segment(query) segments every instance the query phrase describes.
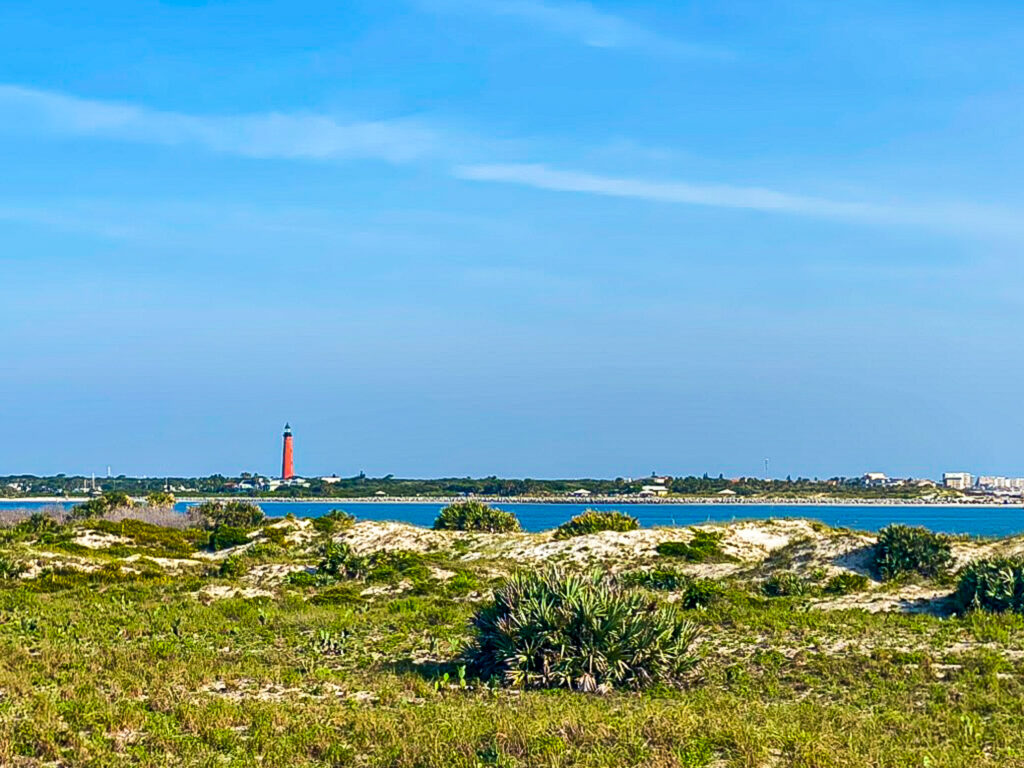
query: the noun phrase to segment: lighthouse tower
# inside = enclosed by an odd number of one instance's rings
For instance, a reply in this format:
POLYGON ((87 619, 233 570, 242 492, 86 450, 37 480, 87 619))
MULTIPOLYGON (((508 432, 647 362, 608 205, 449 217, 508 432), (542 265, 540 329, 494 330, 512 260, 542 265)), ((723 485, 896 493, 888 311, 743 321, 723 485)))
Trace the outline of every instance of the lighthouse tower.
POLYGON ((295 477, 293 454, 293 439, 290 425, 286 423, 283 436, 282 479, 287 480, 295 477))

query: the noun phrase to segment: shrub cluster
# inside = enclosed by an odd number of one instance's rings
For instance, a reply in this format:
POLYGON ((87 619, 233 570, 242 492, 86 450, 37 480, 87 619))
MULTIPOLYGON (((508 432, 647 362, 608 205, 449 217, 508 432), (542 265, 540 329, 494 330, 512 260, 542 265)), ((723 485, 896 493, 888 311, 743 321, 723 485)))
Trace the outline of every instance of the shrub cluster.
POLYGON ((346 543, 327 542, 321 549, 321 559, 314 575, 300 573, 289 579, 290 583, 300 586, 331 584, 339 580, 355 579, 377 582, 395 582, 401 579, 407 579, 419 584, 430 578, 430 573, 421 554, 408 551, 375 552, 368 555, 356 555, 346 543))
POLYGON ((952 562, 950 542, 947 537, 930 531, 923 527, 914 527, 898 524, 894 524, 880 530, 874 554, 874 565, 877 572, 883 580, 891 580, 906 574, 916 574, 926 577, 936 577, 947 573, 952 562))
POLYGON ((0 555, 0 579, 5 580, 16 578, 25 571, 25 565, 8 557, 0 555))
POLYGON ((176 557, 187 557, 198 547, 208 543, 208 538, 205 532, 197 529, 180 530, 165 527, 130 518, 126 518, 119 521, 105 519, 91 521, 85 525, 91 529, 130 539, 133 547, 140 549, 153 556, 176 557))
POLYGON ((762 585, 763 592, 770 597, 783 597, 804 595, 808 590, 808 583, 793 571, 781 571, 770 576, 762 585))
POLYGON ((724 535, 720 532, 697 530, 689 542, 679 541, 662 542, 656 548, 657 553, 662 556, 679 558, 689 562, 723 562, 732 561, 736 559, 722 551, 721 545, 724 535))
POLYGON ((1017 557, 1012 558, 995 558, 979 560, 971 563, 960 572, 955 601, 959 611, 980 610, 995 612, 1004 612, 1008 611, 1024 613, 1024 559, 1017 557))
POLYGON ((586 510, 558 527, 555 532, 555 539, 563 539, 605 531, 631 531, 639 528, 639 524, 636 518, 618 511, 608 511, 586 510))
POLYGON ((478 675, 518 687, 563 688, 584 691, 602 691, 617 687, 642 688, 659 682, 674 683, 698 663, 691 649, 697 634, 696 626, 684 619, 675 606, 662 606, 598 571, 587 575, 565 575, 554 569, 514 574, 495 592, 494 601, 477 612, 471 621, 476 636, 465 652, 465 661, 478 675))
POLYGON ((686 610, 705 608, 721 598, 723 590, 719 583, 710 579, 694 578, 677 570, 659 568, 646 571, 635 571, 624 574, 621 578, 625 584, 656 590, 679 592, 677 605, 686 610))
POLYGON ((201 525, 209 529, 225 526, 249 530, 257 527, 263 523, 265 516, 262 510, 258 505, 244 501, 219 501, 211 500, 199 504, 189 509, 189 513, 198 520, 201 525))
POLYGON ((210 531, 208 541, 208 546, 211 550, 216 551, 227 549, 248 543, 250 540, 247 530, 243 528, 229 525, 218 525, 210 531))
POLYGON ((494 508, 479 501, 471 500, 454 503, 442 509, 432 526, 436 530, 474 531, 496 533, 513 532, 521 530, 520 523, 513 513, 494 508))
POLYGON ((355 517, 339 509, 335 509, 322 516, 312 519, 312 526, 317 532, 325 534, 331 534, 335 532, 349 528, 355 523, 355 517))
POLYGON ((837 596, 850 594, 863 591, 868 588, 870 581, 866 575, 849 572, 843 572, 843 573, 832 576, 825 584, 822 590, 824 594, 837 596))
POLYGON ((74 506, 69 515, 75 519, 86 519, 96 517, 102 517, 114 509, 132 507, 134 503, 126 493, 118 491, 111 491, 74 506))
POLYGON ((155 491, 148 494, 146 500, 147 505, 157 507, 163 507, 172 506, 176 503, 174 494, 166 491, 155 491))

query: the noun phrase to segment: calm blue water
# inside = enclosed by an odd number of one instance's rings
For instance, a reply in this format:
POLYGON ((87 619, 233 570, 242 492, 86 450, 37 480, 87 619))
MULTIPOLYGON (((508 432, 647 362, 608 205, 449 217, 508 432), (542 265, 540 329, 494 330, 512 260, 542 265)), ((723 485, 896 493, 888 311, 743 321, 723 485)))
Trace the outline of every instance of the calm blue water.
MULTIPOLYGON (((820 520, 828 525, 873 531, 891 523, 922 525, 934 531, 992 536, 1008 535, 1024 531, 1024 508, 1019 506, 989 507, 958 506, 950 507, 898 505, 885 506, 855 505, 654 504, 510 504, 495 505, 515 513, 526 530, 537 531, 553 528, 585 509, 620 509, 638 518, 643 526, 666 525, 686 525, 710 521, 726 521, 745 518, 802 517, 820 520)), ((282 516, 291 513, 299 517, 317 517, 333 509, 343 509, 361 519, 401 521, 423 526, 432 524, 443 503, 361 503, 298 501, 264 502, 260 505, 269 516, 282 516)), ((54 507, 51 503, 0 501, 0 509, 54 507)), ((175 507, 182 511, 191 503, 181 502, 175 507)))

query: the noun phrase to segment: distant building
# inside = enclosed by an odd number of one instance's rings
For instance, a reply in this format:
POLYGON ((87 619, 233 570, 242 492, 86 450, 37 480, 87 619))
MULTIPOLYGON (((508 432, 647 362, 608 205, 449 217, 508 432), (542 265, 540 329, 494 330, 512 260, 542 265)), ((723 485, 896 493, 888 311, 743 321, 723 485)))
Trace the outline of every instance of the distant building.
POLYGON ((588 497, 592 494, 589 490, 581 488, 571 492, 571 496, 582 497, 588 497))
POLYGON ((865 485, 873 486, 878 485, 885 485, 888 479, 884 473, 880 472, 867 472, 862 478, 865 485))
POLYGON ((998 476, 979 476, 977 480, 977 485, 985 490, 1011 492, 1020 492, 1024 491, 1024 478, 1018 478, 998 476))
POLYGON ((946 487, 958 490, 966 490, 972 487, 972 474, 965 472, 947 472, 943 474, 943 483, 946 487))
POLYGON ((717 492, 717 495, 725 497, 729 497, 737 495, 736 491, 729 489, 724 489, 717 492))
POLYGON ((320 479, 322 483, 329 484, 334 484, 340 482, 341 478, 335 474, 330 476, 322 477, 320 479))
POLYGON ((641 487, 640 496, 667 496, 669 491, 668 488, 663 485, 645 485, 641 487))

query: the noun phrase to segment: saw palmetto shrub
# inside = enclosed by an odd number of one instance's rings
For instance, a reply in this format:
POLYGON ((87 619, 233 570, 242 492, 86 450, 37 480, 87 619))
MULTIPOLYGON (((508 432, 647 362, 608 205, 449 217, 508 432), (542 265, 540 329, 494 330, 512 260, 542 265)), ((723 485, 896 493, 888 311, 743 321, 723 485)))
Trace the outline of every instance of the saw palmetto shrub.
POLYGON ((1017 557, 1012 558, 994 558, 979 560, 971 563, 960 571, 955 601, 959 611, 980 610, 995 612, 1024 612, 1024 559, 1017 557))
POLYGON ((465 662, 477 675, 519 688, 564 688, 589 692, 623 688, 639 689, 656 683, 674 684, 698 663, 692 648, 698 631, 694 624, 683 618, 677 606, 661 604, 646 594, 598 571, 584 575, 565 574, 551 568, 538 572, 515 573, 495 593, 493 602, 480 609, 471 620, 476 636, 465 652, 465 662))
POLYGON ((618 511, 608 511, 586 510, 558 527, 555 532, 555 539, 563 539, 605 531, 617 531, 622 532, 635 530, 639 528, 639 523, 636 518, 618 511))
POLYGON ((827 595, 839 596, 846 595, 866 590, 870 584, 868 577, 862 574, 850 572, 846 572, 834 575, 825 583, 821 591, 827 595))
POLYGON ((768 597, 787 597, 804 595, 808 590, 809 585, 800 575, 792 571, 782 571, 772 575, 762 583, 762 590, 768 597))
POLYGON ((432 526, 436 530, 450 530, 500 533, 521 531, 521 525, 513 513, 491 507, 479 501, 471 500, 456 502, 442 509, 432 526))
POLYGON ((923 527, 913 527, 900 524, 893 524, 880 530, 874 553, 874 567, 879 576, 884 580, 890 580, 906 575, 915 574, 930 578, 945 575, 948 571, 952 562, 951 548, 948 537, 933 532, 923 527))
POLYGON ((245 501, 207 501, 190 508, 188 513, 208 529, 225 526, 250 530, 259 526, 264 522, 265 516, 263 510, 256 504, 245 501))

